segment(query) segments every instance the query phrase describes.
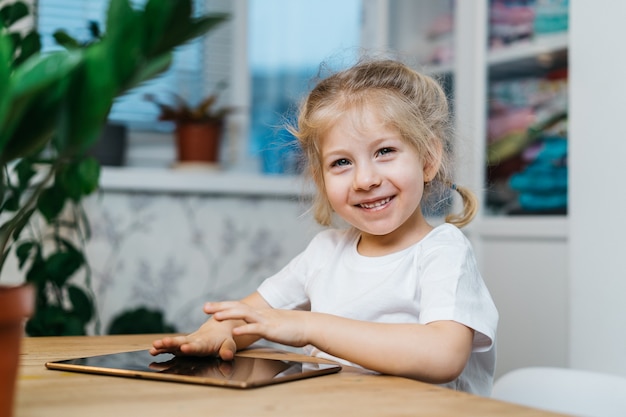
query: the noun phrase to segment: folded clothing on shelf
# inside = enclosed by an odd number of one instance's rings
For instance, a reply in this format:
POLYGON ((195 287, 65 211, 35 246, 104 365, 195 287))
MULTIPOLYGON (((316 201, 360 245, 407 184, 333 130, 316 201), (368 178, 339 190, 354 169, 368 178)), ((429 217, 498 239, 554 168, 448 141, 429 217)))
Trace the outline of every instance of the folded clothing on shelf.
POLYGON ((525 153, 533 160, 521 171, 512 175, 509 181, 509 186, 519 193, 518 198, 519 204, 523 210, 532 211, 565 209, 567 205, 568 171, 567 166, 567 139, 562 137, 544 137, 535 149, 530 149, 525 153))
POLYGON ((497 47, 521 40, 531 39, 533 33, 533 24, 535 17, 535 9, 534 11, 535 0, 518 0, 514 1, 508 0, 491 0, 489 13, 490 25, 490 43, 492 47, 497 47))
POLYGON ((565 136, 567 127, 566 123, 568 102, 567 79, 567 72, 559 70, 539 76, 516 78, 494 82, 490 85, 489 94, 490 109, 487 130, 487 161, 489 165, 499 164, 520 154, 549 130, 562 130, 565 136))
POLYGON ((564 32, 568 30, 569 22, 569 0, 539 0, 535 7, 534 32, 537 35, 560 32, 564 32))
POLYGON ((493 49, 521 41, 527 41, 538 35, 568 31, 569 15, 569 0, 491 0, 489 8, 489 32, 490 44, 493 49))

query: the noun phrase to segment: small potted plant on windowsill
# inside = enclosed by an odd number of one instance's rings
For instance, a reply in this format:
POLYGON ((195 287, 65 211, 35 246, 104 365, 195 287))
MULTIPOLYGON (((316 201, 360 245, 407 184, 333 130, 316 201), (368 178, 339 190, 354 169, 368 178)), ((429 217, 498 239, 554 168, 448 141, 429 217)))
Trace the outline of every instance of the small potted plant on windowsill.
POLYGON ((212 168, 219 166, 220 149, 223 138, 226 116, 234 110, 229 107, 217 107, 218 92, 226 86, 222 83, 218 86, 218 90, 201 100, 197 105, 193 105, 176 93, 169 93, 169 101, 160 99, 154 94, 146 94, 144 98, 158 106, 160 112, 158 118, 162 121, 173 121, 175 125, 176 160, 179 166, 200 166, 212 168))

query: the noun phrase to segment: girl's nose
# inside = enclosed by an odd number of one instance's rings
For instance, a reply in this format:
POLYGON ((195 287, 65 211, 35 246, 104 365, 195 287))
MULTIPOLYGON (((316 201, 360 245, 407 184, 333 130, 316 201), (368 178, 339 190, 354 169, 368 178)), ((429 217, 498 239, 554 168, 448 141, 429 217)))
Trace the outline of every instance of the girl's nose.
POLYGON ((367 191, 380 185, 381 181, 381 178, 377 170, 369 164, 358 166, 355 171, 354 180, 354 184, 353 186, 355 190, 363 190, 367 191))

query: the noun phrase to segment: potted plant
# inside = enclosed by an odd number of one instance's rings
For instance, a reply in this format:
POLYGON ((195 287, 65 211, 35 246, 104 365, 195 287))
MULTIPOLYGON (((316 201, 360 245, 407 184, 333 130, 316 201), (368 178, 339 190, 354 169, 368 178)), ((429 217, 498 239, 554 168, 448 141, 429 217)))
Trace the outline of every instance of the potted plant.
MULTIPOLYGON (((193 105, 177 94, 169 93, 169 100, 160 99, 154 94, 146 94, 143 98, 157 105, 160 111, 158 119, 162 121, 172 121, 175 125, 175 137, 177 161, 184 164, 204 164, 208 166, 214 166, 219 163, 220 147, 223 135, 226 116, 233 110, 228 107, 217 107, 218 92, 214 92, 200 101, 197 105, 193 105)), ((218 91, 223 88, 225 84, 219 84, 218 91)))
POLYGON ((226 18, 223 14, 193 17, 191 0, 148 0, 141 10, 133 8, 129 0, 110 0, 107 13, 107 31, 101 38, 86 46, 45 54, 40 52, 39 35, 33 31, 24 34, 14 29, 14 24, 29 15, 30 11, 25 3, 19 1, 2 7, 0 11, 0 283, 3 277, 2 270, 8 257, 15 256, 24 275, 21 285, 0 285, 0 345, 5 349, 0 358, 0 417, 11 416, 19 343, 23 330, 24 318, 34 312, 34 319, 41 310, 39 327, 48 330, 51 317, 72 329, 81 326, 94 307, 88 295, 72 282, 72 276, 84 261, 83 253, 59 232, 45 230, 40 237, 25 237, 34 222, 61 222, 64 210, 98 188, 99 163, 85 155, 99 136, 115 98, 165 70, 171 63, 172 49, 206 32, 226 18), (45 236, 55 236, 51 246, 45 236))

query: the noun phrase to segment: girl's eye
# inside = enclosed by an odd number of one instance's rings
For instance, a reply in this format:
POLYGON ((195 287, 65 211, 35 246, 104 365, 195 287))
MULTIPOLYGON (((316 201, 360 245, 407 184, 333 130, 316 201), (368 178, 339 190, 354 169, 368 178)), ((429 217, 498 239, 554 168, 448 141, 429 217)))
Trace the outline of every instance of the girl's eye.
POLYGON ((395 152, 393 148, 385 147, 386 148, 381 148, 377 153, 381 156, 383 156, 387 154, 395 152))
POLYGON ((337 167, 346 166, 350 164, 350 161, 347 159, 343 158, 335 161, 330 165, 333 167, 337 167))

